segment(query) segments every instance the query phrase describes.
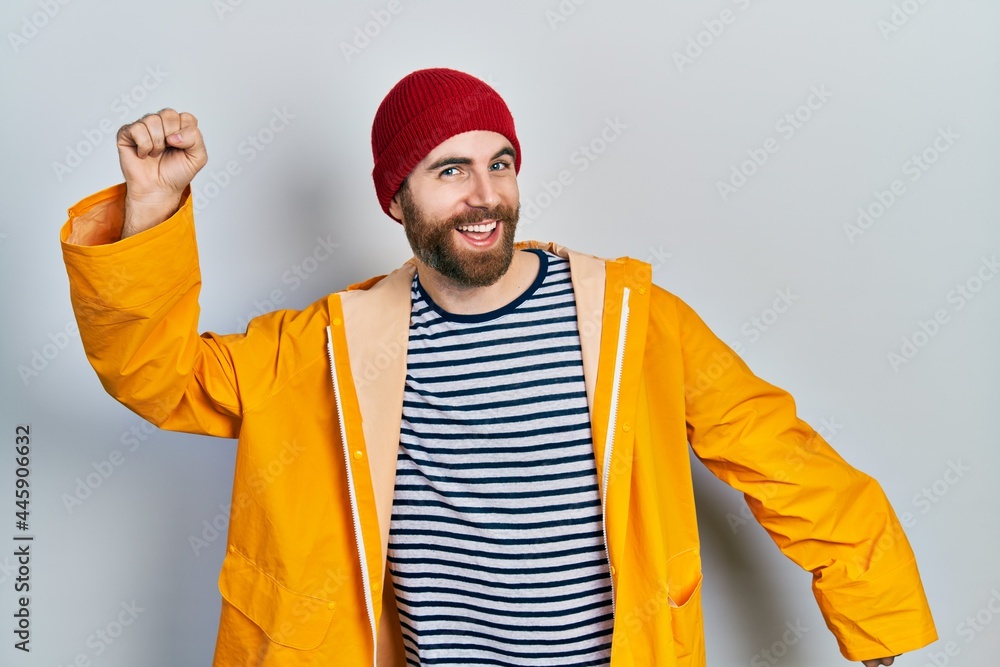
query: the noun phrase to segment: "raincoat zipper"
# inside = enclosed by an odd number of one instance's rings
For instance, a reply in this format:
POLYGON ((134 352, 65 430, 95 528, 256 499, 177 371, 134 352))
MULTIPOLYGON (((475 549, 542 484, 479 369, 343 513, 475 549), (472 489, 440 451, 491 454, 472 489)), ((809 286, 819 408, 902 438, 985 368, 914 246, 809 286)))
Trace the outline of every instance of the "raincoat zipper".
POLYGON ((371 585, 361 527, 350 456, 350 449, 347 441, 343 407, 341 400, 333 350, 332 331, 328 325, 327 330, 329 358, 341 439, 343 447, 350 503, 355 536, 361 568, 366 609, 369 621, 373 645, 373 667, 377 666, 377 635, 373 607, 371 599, 371 585))
POLYGON ((616 429, 618 404, 623 368, 629 310, 628 305, 630 291, 628 287, 624 288, 615 361, 614 377, 611 400, 609 420, 604 451, 602 497, 602 524, 612 592, 612 610, 615 611, 615 586, 611 571, 612 566, 609 546, 607 540, 607 498, 611 464, 616 429))

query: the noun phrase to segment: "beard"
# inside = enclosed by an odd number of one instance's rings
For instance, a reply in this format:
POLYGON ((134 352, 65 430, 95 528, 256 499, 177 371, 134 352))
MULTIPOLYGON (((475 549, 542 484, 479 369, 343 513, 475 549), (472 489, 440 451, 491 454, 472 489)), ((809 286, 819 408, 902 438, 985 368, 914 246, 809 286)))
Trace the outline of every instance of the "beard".
POLYGON ((484 287, 494 284, 507 272, 513 259, 515 230, 519 217, 519 208, 501 204, 489 210, 475 209, 463 214, 444 219, 427 218, 413 200, 408 187, 404 185, 399 191, 400 198, 399 202, 403 212, 403 227, 415 256, 428 266, 460 286, 467 287, 484 287), (461 241, 453 237, 458 226, 478 223, 488 219, 499 221, 501 235, 492 248, 486 251, 477 251, 460 247, 461 241))

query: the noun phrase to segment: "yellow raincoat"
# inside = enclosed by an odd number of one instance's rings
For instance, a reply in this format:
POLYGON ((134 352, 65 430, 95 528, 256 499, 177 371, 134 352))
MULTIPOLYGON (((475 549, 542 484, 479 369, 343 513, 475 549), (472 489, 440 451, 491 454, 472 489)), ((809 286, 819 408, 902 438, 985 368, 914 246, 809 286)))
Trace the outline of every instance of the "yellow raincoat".
MULTIPOLYGON (((115 398, 160 428, 238 439, 228 545, 219 581, 223 601, 214 666, 402 665, 402 641, 386 559, 404 383, 413 263, 315 302, 301 311, 282 310, 255 317, 241 335, 198 334, 200 275, 190 192, 177 213, 156 227, 119 242, 125 189, 124 183, 92 195, 72 208, 60 237, 83 346, 104 387, 115 398)), ((601 489, 615 610, 612 667, 705 665, 701 596, 702 574, 687 444, 718 477, 745 494, 751 510, 787 557, 814 574, 812 590, 846 658, 860 660, 908 652, 934 641, 936 635, 911 548, 878 482, 848 465, 797 415, 789 394, 756 377, 681 299, 652 284, 650 266, 634 259, 603 260, 551 244, 525 243, 569 258, 575 291, 595 455, 601 489)))

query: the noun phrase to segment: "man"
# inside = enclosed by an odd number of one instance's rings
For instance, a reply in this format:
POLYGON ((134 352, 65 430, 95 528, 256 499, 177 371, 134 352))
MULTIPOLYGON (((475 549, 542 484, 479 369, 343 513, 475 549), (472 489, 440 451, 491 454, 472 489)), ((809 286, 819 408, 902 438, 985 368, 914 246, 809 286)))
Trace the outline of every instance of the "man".
POLYGON ((650 282, 650 266, 625 257, 611 262, 536 241, 514 244, 521 151, 508 108, 494 90, 474 77, 447 68, 412 72, 392 89, 378 108, 372 130, 375 187, 382 210, 402 224, 415 256, 401 268, 319 300, 301 311, 282 310, 254 318, 242 335, 197 334, 199 277, 189 182, 208 160, 195 117, 166 109, 120 129, 117 142, 125 183, 93 195, 72 208, 61 234, 74 307, 87 354, 109 394, 161 428, 239 439, 228 546, 220 578, 223 603, 214 665, 704 665, 700 561, 687 444, 715 474, 745 494, 751 509, 787 556, 814 574, 813 593, 846 658, 869 665, 892 665, 893 657, 937 638, 909 544, 878 483, 848 465, 797 415, 790 395, 758 378, 681 300, 650 282))

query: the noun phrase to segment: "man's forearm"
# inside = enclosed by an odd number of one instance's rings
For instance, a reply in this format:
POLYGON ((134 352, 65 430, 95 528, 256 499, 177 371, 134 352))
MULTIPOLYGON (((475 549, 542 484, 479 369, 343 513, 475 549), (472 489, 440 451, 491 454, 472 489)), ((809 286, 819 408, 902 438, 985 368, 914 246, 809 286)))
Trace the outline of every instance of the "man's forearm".
POLYGON ((132 200, 126 196, 124 210, 124 219, 122 229, 121 238, 124 239, 146 230, 163 222, 176 213, 180 206, 182 195, 177 195, 176 199, 171 196, 160 201, 138 202, 132 200))

